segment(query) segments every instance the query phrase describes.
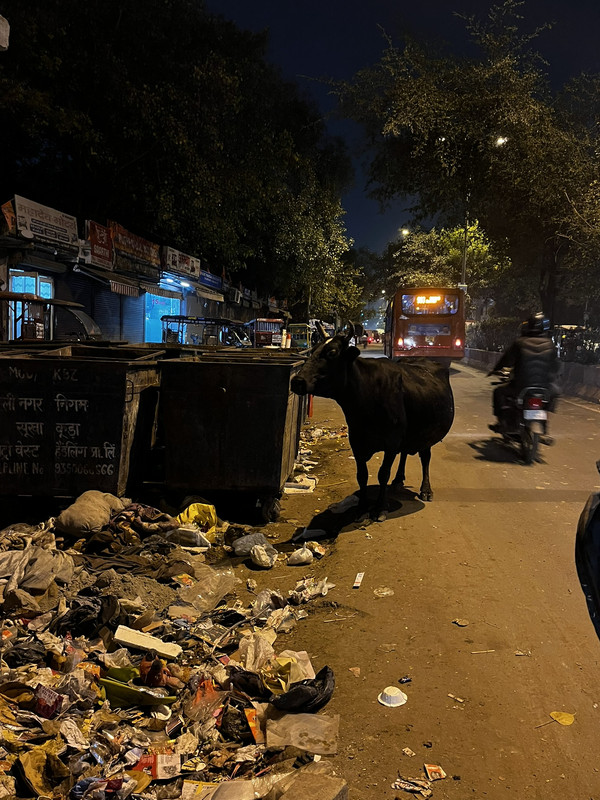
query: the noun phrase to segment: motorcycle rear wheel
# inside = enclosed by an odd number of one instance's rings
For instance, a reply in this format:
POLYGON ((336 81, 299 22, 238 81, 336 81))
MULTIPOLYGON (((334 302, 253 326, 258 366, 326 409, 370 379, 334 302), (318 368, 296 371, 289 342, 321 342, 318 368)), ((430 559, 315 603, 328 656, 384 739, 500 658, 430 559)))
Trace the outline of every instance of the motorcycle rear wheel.
POLYGON ((521 434, 521 453, 525 464, 530 465, 536 460, 538 451, 539 441, 539 433, 533 431, 527 427, 523 427, 521 434))

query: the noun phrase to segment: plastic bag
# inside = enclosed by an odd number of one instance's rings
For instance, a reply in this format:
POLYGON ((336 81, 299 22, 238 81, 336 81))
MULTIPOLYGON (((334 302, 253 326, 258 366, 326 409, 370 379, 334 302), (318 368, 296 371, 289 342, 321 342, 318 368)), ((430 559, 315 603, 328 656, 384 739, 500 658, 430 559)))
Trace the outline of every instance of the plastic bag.
POLYGON ((324 666, 317 674, 314 679, 308 679, 293 684, 290 689, 282 694, 275 695, 269 700, 278 710, 292 712, 315 713, 327 704, 333 693, 335 685, 335 679, 333 671, 330 667, 324 666))
POLYGON ((232 569, 228 568, 217 571, 205 564, 197 563, 194 567, 194 571, 197 582, 190 586, 179 590, 179 596, 184 602, 189 603, 199 612, 205 612, 214 609, 225 596, 233 589, 235 582, 235 577, 232 569))
POLYGON ((259 532, 258 532, 237 538, 232 544, 235 555, 239 557, 245 557, 249 556, 252 549, 255 545, 260 545, 264 546, 269 544, 269 543, 265 536, 259 532))
POLYGON ((322 755, 334 755, 337 751, 337 741, 339 726, 339 715, 331 716, 302 713, 300 714, 289 714, 277 720, 269 719, 266 725, 267 749, 283 747, 290 745, 309 752, 322 755))
POLYGON ((209 504, 199 503, 193 503, 175 518, 182 525, 196 524, 210 541, 214 541, 214 534, 216 526, 218 522, 215 506, 209 504))

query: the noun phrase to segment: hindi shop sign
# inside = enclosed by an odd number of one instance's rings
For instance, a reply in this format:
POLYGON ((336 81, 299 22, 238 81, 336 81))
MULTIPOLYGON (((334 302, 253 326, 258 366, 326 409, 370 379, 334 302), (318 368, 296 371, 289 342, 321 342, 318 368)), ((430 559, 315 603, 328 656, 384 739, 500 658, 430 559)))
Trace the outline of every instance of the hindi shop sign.
POLYGON ((198 280, 200 273, 200 259, 186 254, 171 247, 163 246, 162 251, 163 270, 185 275, 198 280))
POLYGON ((114 260, 116 269, 147 277, 158 279, 160 268, 160 246, 128 231, 116 222, 109 221, 108 225, 111 231, 114 250, 114 260))
POLYGON ((78 240, 77 221, 75 217, 15 195, 15 208, 18 232, 25 238, 46 241, 59 245, 78 248, 78 240))
POLYGON ((86 221, 87 232, 87 236, 90 246, 89 252, 86 252, 85 263, 111 270, 113 269, 113 246, 111 232, 109 228, 91 220, 86 221))

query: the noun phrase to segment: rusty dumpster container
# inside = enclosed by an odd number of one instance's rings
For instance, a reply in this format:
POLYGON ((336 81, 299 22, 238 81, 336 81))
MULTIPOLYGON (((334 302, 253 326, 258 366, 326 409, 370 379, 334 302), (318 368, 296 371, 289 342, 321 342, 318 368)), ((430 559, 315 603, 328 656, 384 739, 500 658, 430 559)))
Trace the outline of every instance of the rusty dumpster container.
POLYGON ((202 353, 194 359, 164 360, 160 362, 161 380, 159 423, 165 450, 165 480, 167 487, 189 493, 234 492, 252 493, 259 502, 264 521, 275 520, 279 513, 279 500, 284 483, 292 472, 298 449, 303 399, 291 392, 289 383, 304 362, 295 355, 272 352, 267 354, 255 351, 237 351, 233 353, 202 353))
POLYGON ((148 358, 147 350, 140 361, 130 360, 133 353, 114 355, 96 353, 95 358, 66 347, 58 351, 0 358, 0 495, 17 495, 74 497, 91 488, 121 496, 142 481, 144 467, 153 442, 156 426, 156 413, 160 377, 156 362, 148 358))

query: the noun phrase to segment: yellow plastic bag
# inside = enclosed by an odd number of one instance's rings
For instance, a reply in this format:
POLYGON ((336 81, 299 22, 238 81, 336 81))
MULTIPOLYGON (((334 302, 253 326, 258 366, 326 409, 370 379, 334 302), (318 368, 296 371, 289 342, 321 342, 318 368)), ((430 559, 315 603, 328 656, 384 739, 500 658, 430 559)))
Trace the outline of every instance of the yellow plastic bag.
POLYGON ((210 541, 214 541, 214 532, 218 521, 215 507, 209 504, 193 503, 175 518, 182 525, 196 524, 210 541))

